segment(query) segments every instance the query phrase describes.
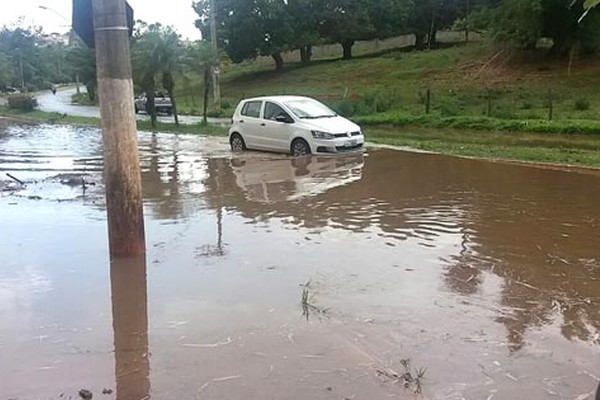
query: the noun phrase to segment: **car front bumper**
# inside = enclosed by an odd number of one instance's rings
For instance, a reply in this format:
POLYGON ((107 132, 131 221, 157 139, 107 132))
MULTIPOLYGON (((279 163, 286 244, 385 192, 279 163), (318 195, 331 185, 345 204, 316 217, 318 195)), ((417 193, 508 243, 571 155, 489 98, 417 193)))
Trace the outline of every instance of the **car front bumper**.
POLYGON ((323 154, 324 153, 337 153, 358 151, 362 151, 364 148, 364 136, 354 136, 350 138, 338 138, 329 140, 315 139, 312 140, 311 146, 313 153, 323 154))

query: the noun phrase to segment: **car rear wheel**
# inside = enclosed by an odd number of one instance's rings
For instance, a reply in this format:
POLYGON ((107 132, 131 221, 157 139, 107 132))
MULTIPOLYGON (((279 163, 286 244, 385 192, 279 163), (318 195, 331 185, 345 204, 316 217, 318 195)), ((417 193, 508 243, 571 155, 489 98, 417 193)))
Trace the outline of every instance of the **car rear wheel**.
POLYGON ((296 157, 301 156, 310 155, 311 151, 310 147, 307 142, 303 139, 296 139, 292 142, 291 149, 291 155, 296 157))
POLYGON ((246 146, 244 141, 241 135, 237 133, 236 133, 232 135, 230 140, 231 150, 235 152, 240 152, 246 150, 246 146))

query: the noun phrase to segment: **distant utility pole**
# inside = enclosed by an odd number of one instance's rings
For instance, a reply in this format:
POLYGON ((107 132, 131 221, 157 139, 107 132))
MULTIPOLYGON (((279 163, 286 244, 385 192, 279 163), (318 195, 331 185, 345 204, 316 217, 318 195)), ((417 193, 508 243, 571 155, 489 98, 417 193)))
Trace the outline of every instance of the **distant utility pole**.
POLYGON ((210 18, 211 40, 212 48, 215 55, 217 59, 217 65, 213 68, 212 72, 213 94, 215 105, 219 111, 221 107, 220 77, 220 61, 218 55, 217 33, 216 24, 216 17, 215 0, 210 0, 210 18))
POLYGON ((139 164, 137 133, 133 101, 133 87, 125 0, 92 0, 97 66, 98 88, 103 136, 104 156, 104 175, 108 220, 109 245, 111 258, 140 255, 145 253, 145 238, 143 212, 141 176, 139 164))

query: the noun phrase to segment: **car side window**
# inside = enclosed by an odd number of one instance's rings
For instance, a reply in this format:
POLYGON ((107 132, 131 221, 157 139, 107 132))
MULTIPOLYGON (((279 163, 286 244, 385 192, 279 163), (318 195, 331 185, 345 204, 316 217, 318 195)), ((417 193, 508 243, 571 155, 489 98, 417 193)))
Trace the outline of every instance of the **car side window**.
POLYGON ((262 101, 252 101, 245 103, 241 111, 241 115, 254 118, 259 118, 262 105, 262 101))
POLYGON ((276 120, 277 117, 280 116, 286 117, 288 120, 292 118, 289 115, 283 108, 276 104, 275 103, 267 102, 265 106, 264 117, 264 119, 272 120, 276 120))

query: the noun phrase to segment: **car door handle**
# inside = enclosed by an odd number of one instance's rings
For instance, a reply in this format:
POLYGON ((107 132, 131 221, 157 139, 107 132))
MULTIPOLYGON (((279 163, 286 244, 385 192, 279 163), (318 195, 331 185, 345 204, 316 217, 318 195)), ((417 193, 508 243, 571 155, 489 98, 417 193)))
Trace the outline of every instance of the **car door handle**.
POLYGON ((239 120, 239 123, 244 123, 244 120, 239 120))
POLYGON ((264 123, 259 124, 264 127, 265 126, 267 125, 264 123))

